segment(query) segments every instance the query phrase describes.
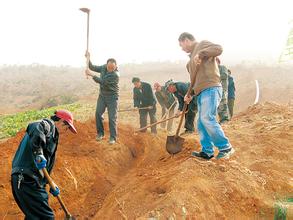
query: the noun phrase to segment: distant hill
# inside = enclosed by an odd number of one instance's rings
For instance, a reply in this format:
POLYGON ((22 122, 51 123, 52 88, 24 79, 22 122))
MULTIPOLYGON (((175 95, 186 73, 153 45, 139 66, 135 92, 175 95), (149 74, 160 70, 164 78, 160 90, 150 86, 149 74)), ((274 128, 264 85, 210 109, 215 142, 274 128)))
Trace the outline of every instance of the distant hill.
MULTIPOLYGON (((94 102, 98 93, 98 85, 91 80, 87 80, 83 73, 83 69, 66 66, 57 67, 34 64, 26 66, 4 66, 0 67, 0 114, 5 114, 17 112, 30 109, 39 109, 61 104, 68 104, 80 100, 94 102)), ((236 112, 244 109, 254 103, 255 93, 255 79, 259 81, 261 93, 260 101, 274 101, 283 104, 287 103, 293 99, 293 70, 292 66, 269 66, 261 64, 243 64, 239 65, 229 66, 235 79, 237 94, 235 110, 236 112)), ((131 77, 137 76, 143 80, 152 84, 157 81, 163 83, 171 78, 177 81, 189 81, 189 75, 185 68, 185 61, 177 62, 153 62, 138 64, 130 64, 120 65, 119 70, 121 75, 120 84, 120 90, 131 95, 132 89, 131 77)))

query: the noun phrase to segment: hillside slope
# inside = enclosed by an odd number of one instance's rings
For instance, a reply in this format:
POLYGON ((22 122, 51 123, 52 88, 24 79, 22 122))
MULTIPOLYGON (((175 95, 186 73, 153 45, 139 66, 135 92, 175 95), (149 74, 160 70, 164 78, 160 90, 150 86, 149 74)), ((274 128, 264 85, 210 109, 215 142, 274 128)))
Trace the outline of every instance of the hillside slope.
MULTIPOLYGON (((118 145, 109 146, 106 141, 99 143, 94 140, 95 134, 95 128, 93 119, 84 123, 76 122, 79 135, 67 134, 61 134, 57 163, 52 176, 62 190, 62 196, 72 213, 81 219, 144 219, 150 217, 160 217, 164 219, 168 217, 179 218, 186 217, 190 219, 251 219, 256 218, 271 219, 274 214, 274 202, 280 199, 293 196, 293 162, 292 158, 293 150, 293 105, 282 106, 271 103, 254 106, 239 114, 223 128, 237 151, 229 160, 215 161, 204 161, 190 157, 191 150, 200 149, 197 135, 186 138, 185 148, 182 152, 174 156, 168 155, 165 150, 166 133, 162 132, 156 137, 149 134, 141 134, 133 135, 133 126, 125 124, 120 124, 118 145)), ((23 216, 12 198, 9 182, 12 157, 23 134, 21 131, 17 136, 5 142, 0 145, 0 218, 13 219, 23 216)), ((62 211, 54 198, 49 199, 59 219, 63 215, 62 211)))

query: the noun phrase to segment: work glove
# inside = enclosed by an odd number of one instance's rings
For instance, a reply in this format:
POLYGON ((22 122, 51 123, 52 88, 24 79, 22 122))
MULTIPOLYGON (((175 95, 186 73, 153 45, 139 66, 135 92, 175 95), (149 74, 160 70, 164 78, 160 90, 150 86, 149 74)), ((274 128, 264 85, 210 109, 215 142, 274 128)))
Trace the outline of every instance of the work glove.
POLYGON ((58 186, 55 185, 55 190, 52 190, 54 189, 50 187, 50 188, 49 192, 55 197, 59 195, 60 194, 60 190, 59 190, 58 186))
POLYGON ((45 155, 37 155, 35 161, 34 161, 36 166, 38 170, 41 170, 46 167, 47 160, 46 159, 44 156, 45 155))

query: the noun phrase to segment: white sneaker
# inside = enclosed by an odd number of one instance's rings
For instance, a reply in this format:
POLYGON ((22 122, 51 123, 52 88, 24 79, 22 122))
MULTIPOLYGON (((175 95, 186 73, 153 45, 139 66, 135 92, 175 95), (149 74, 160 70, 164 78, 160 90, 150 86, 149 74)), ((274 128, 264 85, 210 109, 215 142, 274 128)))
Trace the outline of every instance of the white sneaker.
POLYGON ((233 147, 227 150, 220 151, 217 156, 216 159, 228 159, 231 155, 235 153, 235 149, 233 147))
POLYGON ((111 145, 115 144, 116 142, 114 139, 110 138, 109 143, 111 145))
POLYGON ((97 141, 99 141, 103 140, 104 136, 105 135, 97 135, 96 138, 97 141))

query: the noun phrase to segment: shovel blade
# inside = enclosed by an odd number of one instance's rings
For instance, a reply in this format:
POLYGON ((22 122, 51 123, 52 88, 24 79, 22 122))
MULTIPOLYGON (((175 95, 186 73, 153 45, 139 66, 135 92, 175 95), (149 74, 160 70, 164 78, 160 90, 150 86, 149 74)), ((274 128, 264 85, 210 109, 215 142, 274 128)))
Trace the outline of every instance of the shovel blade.
POLYGON ((167 152, 170 154, 176 154, 182 151, 183 144, 184 142, 184 138, 183 138, 179 136, 175 137, 177 136, 167 136, 166 147, 167 152))

